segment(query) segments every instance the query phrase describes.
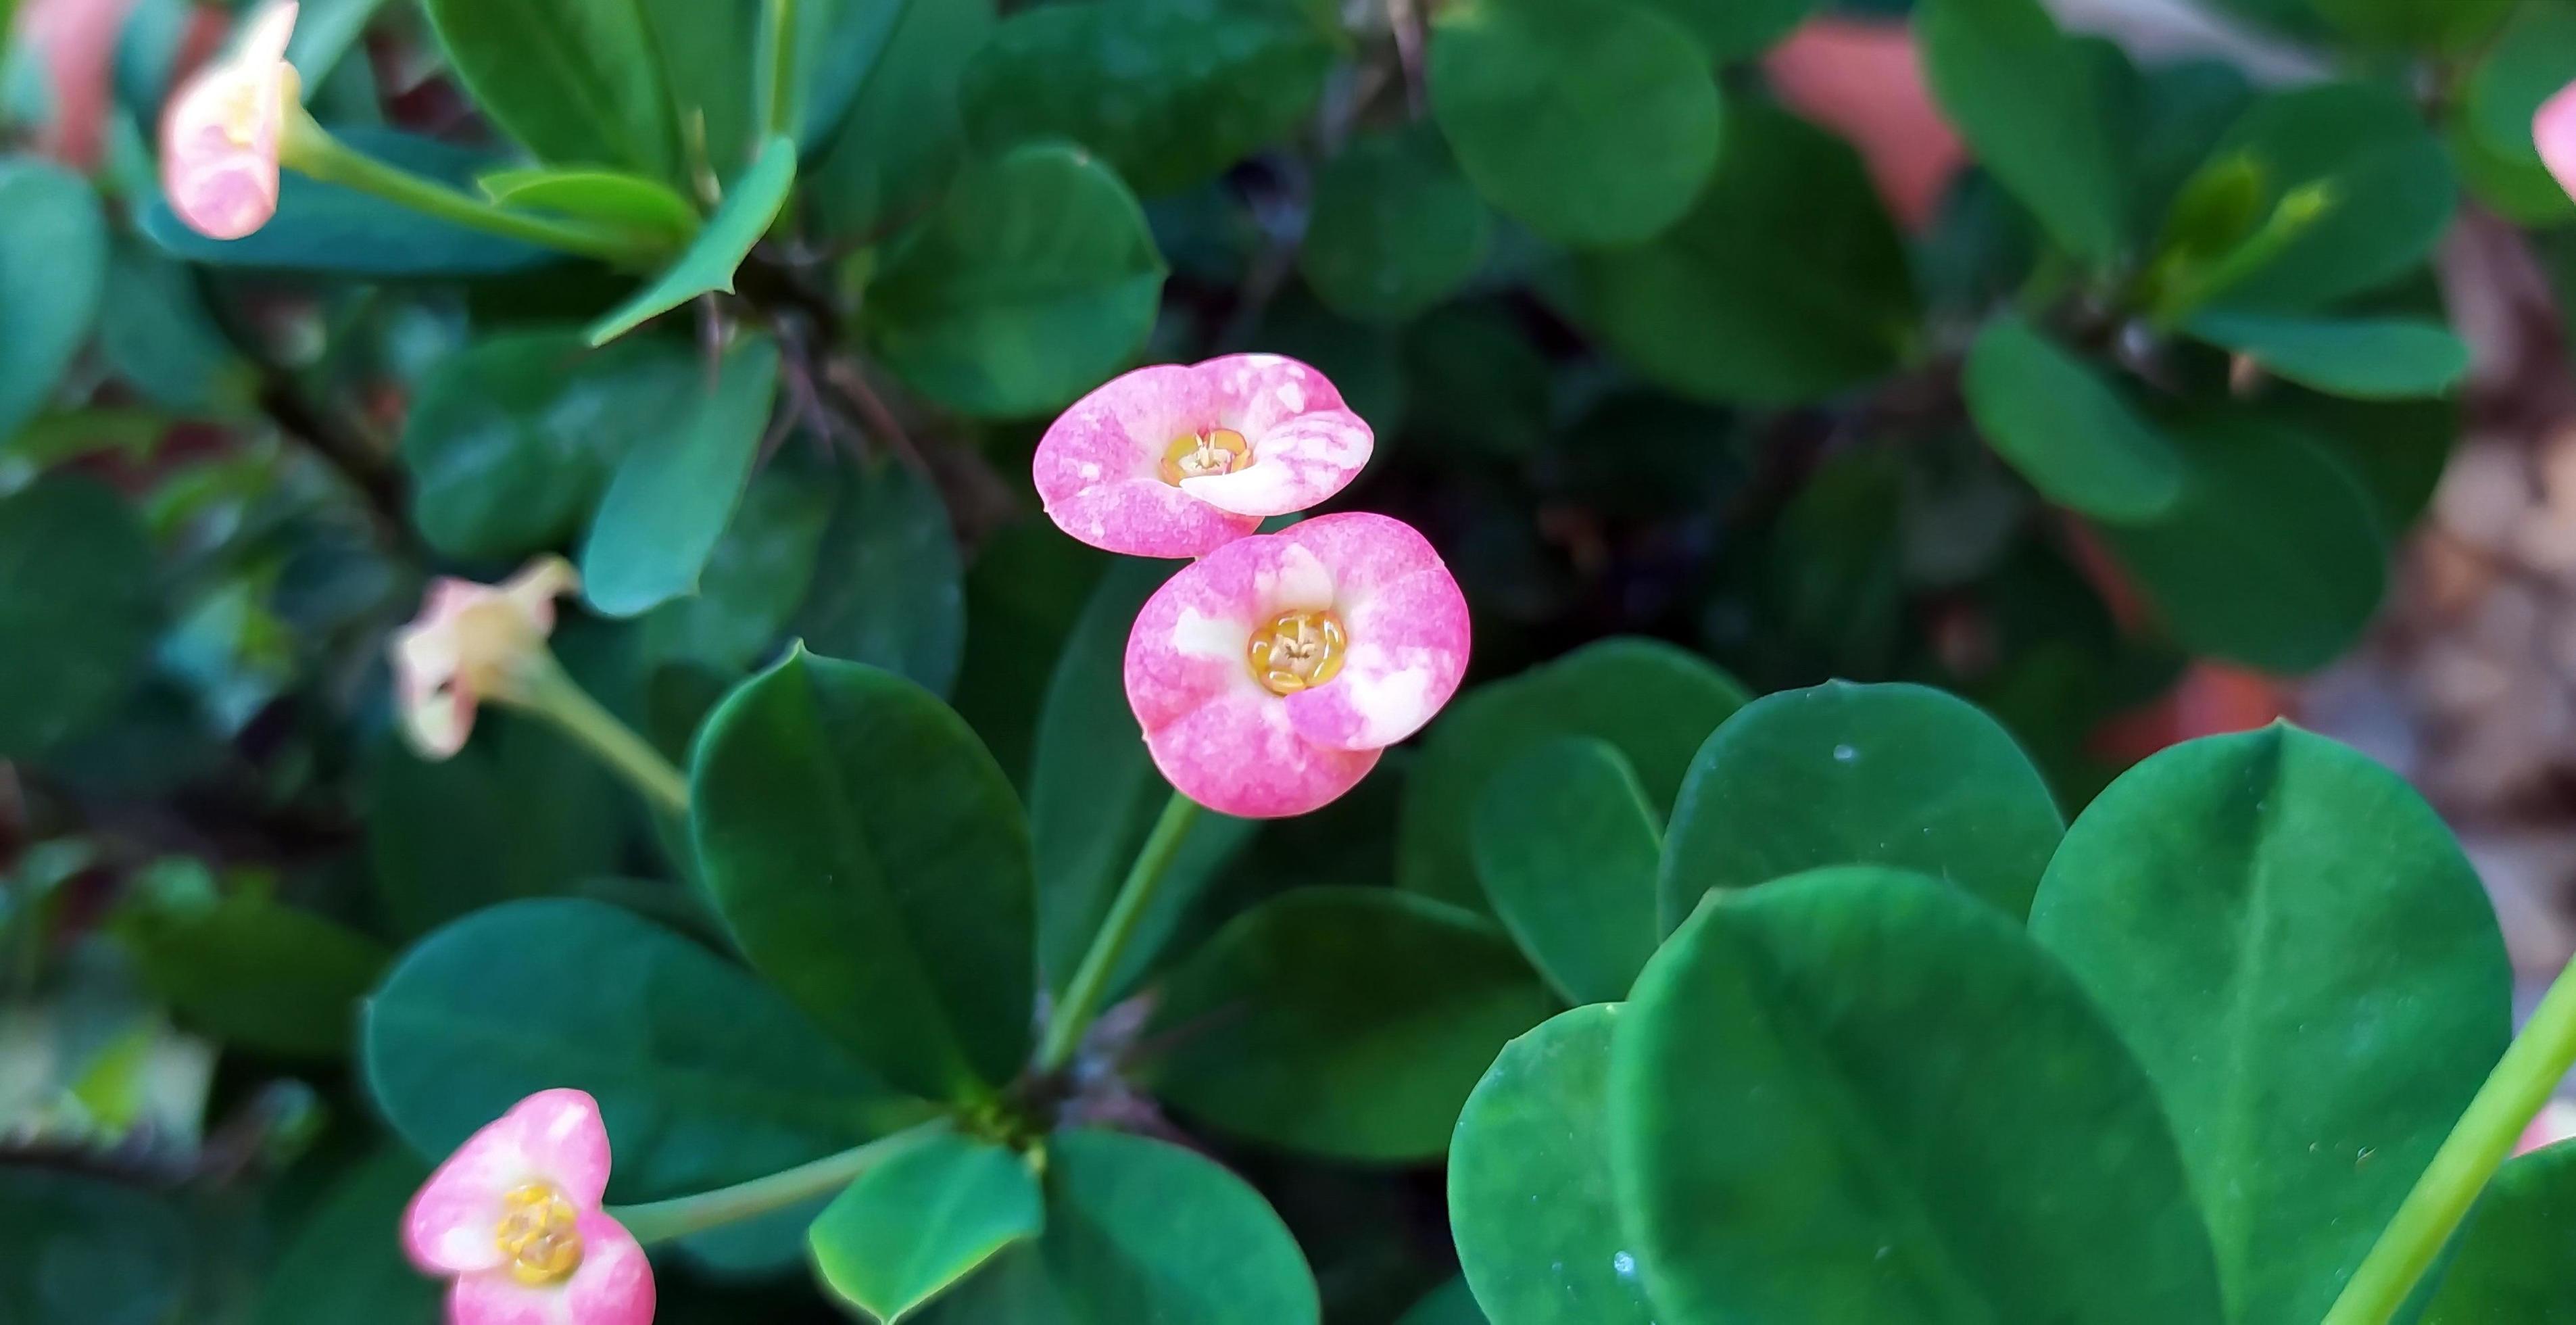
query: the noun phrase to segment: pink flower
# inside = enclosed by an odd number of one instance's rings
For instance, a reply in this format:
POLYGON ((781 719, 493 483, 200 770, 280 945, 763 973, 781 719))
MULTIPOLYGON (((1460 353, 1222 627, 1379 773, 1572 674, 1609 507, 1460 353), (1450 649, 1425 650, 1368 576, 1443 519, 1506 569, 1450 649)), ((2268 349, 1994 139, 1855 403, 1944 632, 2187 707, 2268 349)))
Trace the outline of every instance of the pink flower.
POLYGON ((1261 518, 1304 510, 1337 493, 1368 462, 1374 435, 1320 372, 1279 355, 1228 355, 1193 365, 1156 365, 1117 377, 1074 404, 1048 429, 1034 453, 1033 476, 1049 517, 1071 537, 1108 551, 1148 557, 1196 557, 1254 531, 1261 518))
POLYGON ((434 760, 454 756, 466 743, 480 699, 515 697, 522 669, 542 654, 555 620, 554 598, 578 588, 578 573, 559 556, 539 557, 503 586, 488 586, 448 577, 433 582, 417 620, 395 633, 392 650, 401 726, 420 752, 434 760))
POLYGON ((647 1325, 654 1313, 655 1287, 646 1253, 623 1227, 599 1209, 612 1165, 608 1138, 594 1099, 580 1090, 552 1089, 530 1096, 469 1138, 426 1182, 404 1215, 402 1234, 407 1253, 425 1273, 454 1277, 448 1316, 453 1325, 647 1325))
POLYGON ((284 56, 296 20, 297 4, 284 0, 258 11, 233 53, 197 72, 176 94, 166 110, 162 130, 162 173, 164 189, 174 213, 190 228, 217 240, 237 239, 257 231, 275 214, 279 192, 279 156, 288 110, 300 97, 300 79, 284 56))
POLYGON ((2549 172, 2563 190, 2576 196, 2576 83, 2572 83, 2554 94, 2539 107, 2533 120, 2533 135, 2535 146, 2549 172))
POLYGON ((1347 792, 1376 764, 1382 750, 1422 727, 1455 692, 1467 662, 1471 629, 1460 589, 1431 545, 1409 525, 1377 514, 1351 513, 1310 519, 1275 535, 1242 537, 1178 572, 1145 604, 1132 630, 1124 663, 1125 688, 1154 761, 1172 786, 1205 806, 1241 817, 1284 817, 1313 811, 1347 792))

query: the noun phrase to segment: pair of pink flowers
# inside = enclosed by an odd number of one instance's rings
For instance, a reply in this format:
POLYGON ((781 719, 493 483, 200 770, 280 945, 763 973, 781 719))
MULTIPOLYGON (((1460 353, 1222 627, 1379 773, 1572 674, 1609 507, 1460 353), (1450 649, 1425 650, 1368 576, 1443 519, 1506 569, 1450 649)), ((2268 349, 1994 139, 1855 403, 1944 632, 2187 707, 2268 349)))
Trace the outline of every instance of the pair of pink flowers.
POLYGON ((655 1313, 656 1291, 649 1260, 638 1241, 600 1207, 612 1168, 609 1141, 597 1104, 583 1091, 556 1088, 530 1096, 470 1137, 431 1176, 403 1215, 402 1238, 409 1257, 423 1272, 452 1279, 448 1317, 452 1325, 648 1325, 655 1313))
POLYGON ((1427 540, 1405 523, 1377 514, 1317 516, 1271 536, 1254 533, 1263 518, 1299 512, 1335 495, 1368 461, 1374 435, 1320 372, 1282 356, 1251 354, 1140 369, 1109 382, 1072 406, 1039 441, 1032 472, 1049 516, 1072 537, 1109 551, 1148 557, 1195 557, 1146 603, 1132 629, 1124 660, 1125 690, 1155 764, 1174 788, 1206 807, 1249 818, 1309 813, 1348 792, 1378 761, 1384 748, 1419 730, 1456 691, 1471 644, 1467 607, 1454 579, 1427 540))

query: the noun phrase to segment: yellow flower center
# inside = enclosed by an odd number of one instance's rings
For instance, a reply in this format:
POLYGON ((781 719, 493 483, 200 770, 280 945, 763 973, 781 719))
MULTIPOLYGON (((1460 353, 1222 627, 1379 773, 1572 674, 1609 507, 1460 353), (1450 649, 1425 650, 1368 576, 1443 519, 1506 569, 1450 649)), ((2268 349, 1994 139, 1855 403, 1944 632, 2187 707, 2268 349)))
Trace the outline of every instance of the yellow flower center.
POLYGON ((1230 429, 1216 429, 1205 433, 1180 437, 1170 444, 1161 463, 1161 475, 1165 482, 1177 486, 1186 478, 1230 473, 1250 466, 1254 460, 1248 442, 1241 433, 1230 429))
POLYGON ((533 1286, 551 1285, 567 1278, 581 1265, 583 1250, 577 1227, 578 1211, 553 1186, 539 1182, 522 1186, 503 1195, 504 1214, 495 1229, 495 1244, 509 1257, 508 1268, 518 1282, 533 1286))
POLYGON ((1288 695, 1328 682, 1341 671, 1348 643, 1341 620, 1328 610, 1287 612, 1250 636, 1247 653, 1254 674, 1273 694, 1288 695))

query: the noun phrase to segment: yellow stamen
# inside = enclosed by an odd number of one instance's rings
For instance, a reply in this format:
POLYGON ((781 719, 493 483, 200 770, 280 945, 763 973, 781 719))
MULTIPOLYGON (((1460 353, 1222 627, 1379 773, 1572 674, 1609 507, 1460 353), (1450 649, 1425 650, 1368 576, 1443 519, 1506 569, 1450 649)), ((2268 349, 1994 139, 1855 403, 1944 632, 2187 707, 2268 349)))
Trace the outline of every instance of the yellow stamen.
POLYGON ((517 1281, 534 1287, 566 1280, 582 1263, 583 1248, 577 1229, 578 1211, 551 1185, 539 1182, 524 1185, 503 1195, 504 1214, 495 1230, 495 1242, 509 1259, 508 1268, 517 1281))
POLYGON ((1247 441, 1241 433, 1230 429, 1216 429, 1205 433, 1180 437, 1170 444, 1161 463, 1161 475, 1166 483, 1178 486, 1184 478, 1231 473, 1250 466, 1254 460, 1247 441))
POLYGON ((1342 668, 1348 643, 1342 621, 1329 610, 1285 612, 1250 637, 1247 654, 1254 674, 1271 692, 1286 696, 1330 681, 1342 668))

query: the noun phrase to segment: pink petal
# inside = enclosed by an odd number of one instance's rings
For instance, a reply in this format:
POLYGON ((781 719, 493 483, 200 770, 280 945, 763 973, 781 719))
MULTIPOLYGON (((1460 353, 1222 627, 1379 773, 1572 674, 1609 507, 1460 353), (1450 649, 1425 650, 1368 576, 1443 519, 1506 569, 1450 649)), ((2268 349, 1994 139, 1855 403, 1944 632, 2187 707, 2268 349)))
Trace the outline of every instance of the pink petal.
POLYGON ((1293 731, 1283 699, 1254 684, 1259 699, 1236 691, 1206 702, 1175 721, 1146 733, 1147 746, 1156 766, 1175 789, 1210 809, 1244 818, 1277 818, 1305 814, 1327 805, 1354 787, 1379 762, 1380 750, 1337 750, 1307 741, 1293 731))
POLYGON ((2534 143, 2547 169, 2563 190, 2576 196, 2576 83, 2571 83, 2544 102, 2537 111, 2533 123, 2534 143))
POLYGON ((1342 619, 1349 644, 1342 670, 1328 682, 1285 698, 1292 724, 1300 736, 1322 745, 1349 750, 1377 749, 1405 739, 1426 724, 1457 690, 1468 662, 1471 634, 1467 605, 1454 579, 1428 540, 1403 522, 1375 514, 1349 513, 1306 520, 1276 537, 1307 548, 1335 573, 1334 610, 1342 619))
POLYGON ((1335 586, 1331 570, 1306 547, 1277 536, 1255 536, 1228 544, 1174 575, 1141 609, 1132 630, 1124 663, 1125 685, 1133 711, 1148 734, 1207 703, 1227 697, 1281 704, 1252 672, 1248 649, 1255 631, 1286 611, 1327 609, 1334 602, 1335 586))
POLYGON ((1373 435, 1367 424, 1354 414, 1339 408, 1305 413, 1255 435, 1247 433, 1255 463, 1231 473, 1184 478, 1180 490, 1219 509, 1246 516, 1265 517, 1301 511, 1325 501, 1345 487, 1365 465, 1373 450, 1373 435))
POLYGON ((1124 555, 1160 558, 1198 557, 1257 530, 1259 518, 1227 513, 1157 478, 1095 484, 1045 503, 1046 512, 1065 533, 1089 545, 1124 555))
POLYGON ((531 1095, 473 1135, 436 1170, 415 1197, 404 1218, 404 1244, 415 1263, 428 1272, 463 1273, 493 1268, 503 1261, 494 1233, 502 1215, 501 1196, 528 1183, 546 1182, 581 1211, 595 1210, 604 1194, 610 1170, 609 1141, 593 1097, 579 1090, 555 1089, 531 1095))
POLYGON ((297 21, 300 6, 292 0, 279 0, 263 7, 251 16, 235 50, 228 60, 246 67, 265 68, 284 62, 297 21))
POLYGON ((559 1284, 523 1285, 504 1270, 460 1276, 450 1294, 450 1325, 649 1325, 655 1310, 656 1291, 649 1261, 640 1245, 614 1219, 593 1211, 582 1216, 576 1228, 583 1244, 581 1263, 569 1279, 559 1284))

